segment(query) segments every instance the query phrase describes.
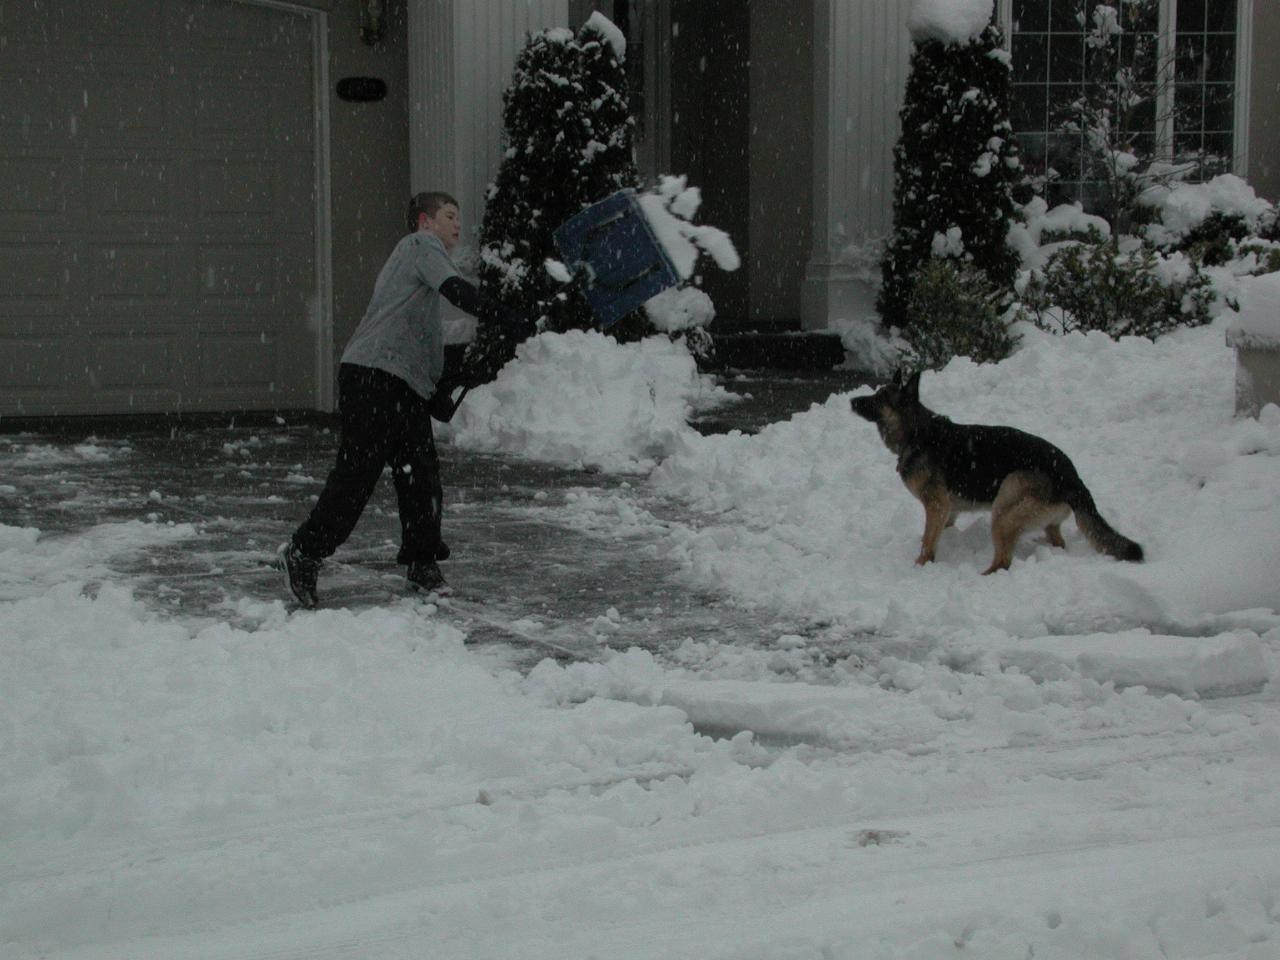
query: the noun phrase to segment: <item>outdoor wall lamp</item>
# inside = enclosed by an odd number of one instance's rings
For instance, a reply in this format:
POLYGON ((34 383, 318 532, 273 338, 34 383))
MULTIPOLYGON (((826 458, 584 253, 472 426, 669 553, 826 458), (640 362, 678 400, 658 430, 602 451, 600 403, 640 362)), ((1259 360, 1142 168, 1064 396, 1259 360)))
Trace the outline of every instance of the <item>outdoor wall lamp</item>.
POLYGON ((385 33, 386 21, 386 0, 357 0, 359 12, 361 40, 366 44, 373 45, 380 41, 385 33))

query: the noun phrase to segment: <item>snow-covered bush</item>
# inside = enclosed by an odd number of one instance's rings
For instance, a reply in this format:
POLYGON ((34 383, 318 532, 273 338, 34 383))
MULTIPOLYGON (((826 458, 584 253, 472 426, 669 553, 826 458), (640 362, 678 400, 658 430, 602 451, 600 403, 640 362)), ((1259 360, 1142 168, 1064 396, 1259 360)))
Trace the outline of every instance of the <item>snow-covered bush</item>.
POLYGON ((883 323, 905 329, 912 321, 908 308, 912 287, 921 266, 933 258, 947 258, 973 265, 998 287, 1011 288, 1018 259, 1005 241, 1015 214, 1013 192, 1022 170, 1010 120, 1010 64, 1000 29, 990 24, 991 0, 967 0, 963 3, 917 0, 911 22, 914 45, 901 119, 902 134, 895 151, 894 231, 881 265, 883 282, 878 304, 883 323))
POLYGON ((632 158, 633 120, 629 113, 624 59, 626 45, 616 27, 597 13, 576 34, 565 28, 548 29, 530 37, 517 60, 512 81, 504 94, 504 156, 494 183, 490 186, 480 237, 480 280, 483 291, 531 317, 547 316, 546 326, 553 330, 586 329, 594 325, 590 307, 580 292, 563 290, 562 281, 548 274, 544 263, 557 255, 552 234, 559 225, 585 207, 625 187, 637 186, 639 177, 632 158))
POLYGON ((928 261, 920 271, 913 286, 907 309, 908 321, 904 334, 908 347, 902 355, 902 365, 912 369, 940 369, 956 356, 966 356, 979 363, 996 362, 1008 357, 1018 342, 1006 319, 1008 292, 998 287, 973 266, 948 259, 935 258, 928 261))
POLYGON ((1095 234, 1091 242, 1064 244, 1050 256, 1043 270, 1032 271, 1021 293, 1022 315, 1042 329, 1057 333, 1099 330, 1117 339, 1129 335, 1155 338, 1180 327, 1204 325, 1211 320, 1210 309, 1214 296, 1209 278, 1187 256, 1175 253, 1166 257, 1135 241, 1118 244, 1095 234))
POLYGON ((1264 273, 1280 269, 1280 224, 1276 207, 1257 195, 1248 183, 1235 175, 1223 174, 1205 183, 1181 183, 1150 188, 1137 199, 1151 221, 1141 230, 1144 241, 1162 252, 1184 252, 1197 264, 1217 266, 1253 257, 1249 273, 1264 273))

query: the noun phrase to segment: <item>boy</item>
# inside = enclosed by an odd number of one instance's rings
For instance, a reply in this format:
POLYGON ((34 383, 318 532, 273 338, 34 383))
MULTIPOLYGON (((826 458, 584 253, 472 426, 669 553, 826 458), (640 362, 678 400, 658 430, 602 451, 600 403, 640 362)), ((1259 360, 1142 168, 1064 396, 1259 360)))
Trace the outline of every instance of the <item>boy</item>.
POLYGON ((385 466, 392 468, 402 533, 398 562, 407 565, 407 586, 431 598, 450 592, 436 561, 448 555, 441 542, 442 489, 430 413, 443 374, 443 299, 483 321, 529 327, 517 314, 481 294, 459 275, 449 255, 461 236, 458 202, 444 192, 425 192, 412 197, 408 211, 409 234, 398 243, 379 274, 369 306, 342 355, 339 373, 340 442, 335 465, 311 514, 277 553, 291 592, 305 609, 317 606, 316 580, 323 561, 349 537, 385 466))

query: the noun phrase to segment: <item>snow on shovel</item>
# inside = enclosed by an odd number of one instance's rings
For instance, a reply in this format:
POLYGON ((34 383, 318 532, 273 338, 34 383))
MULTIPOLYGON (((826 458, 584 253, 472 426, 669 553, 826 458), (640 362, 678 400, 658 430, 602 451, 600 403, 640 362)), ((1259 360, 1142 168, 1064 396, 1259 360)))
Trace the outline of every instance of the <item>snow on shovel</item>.
POLYGON ((667 289, 691 277, 699 252, 709 253, 722 269, 735 270, 741 262, 727 234, 714 227, 689 222, 702 201, 697 187, 687 187, 685 177, 664 177, 654 189, 639 195, 632 189, 623 189, 577 213, 553 232, 553 239, 564 262, 548 260, 547 268, 558 280, 580 284, 597 321, 604 329, 667 289))

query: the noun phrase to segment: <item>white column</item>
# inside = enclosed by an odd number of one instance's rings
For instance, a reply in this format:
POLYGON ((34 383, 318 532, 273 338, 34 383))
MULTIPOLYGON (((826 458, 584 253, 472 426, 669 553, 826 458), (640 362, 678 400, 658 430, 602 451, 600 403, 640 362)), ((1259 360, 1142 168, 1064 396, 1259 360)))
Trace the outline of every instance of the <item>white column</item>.
POLYGON ((893 150, 899 135, 899 113, 905 88, 910 50, 907 22, 910 4, 894 0, 815 0, 814 218, 813 248, 802 289, 802 321, 806 330, 826 329, 834 320, 873 317, 879 257, 892 226, 893 150))
POLYGON ((451 193, 460 201, 464 223, 463 243, 473 247, 482 218, 486 188, 497 174, 502 146, 502 93, 511 81, 514 64, 529 35, 548 27, 569 25, 569 0, 422 0, 409 0, 410 175, 412 192, 437 189, 451 193))

